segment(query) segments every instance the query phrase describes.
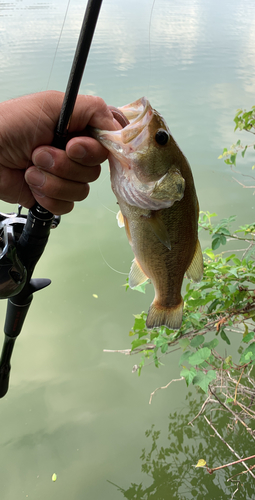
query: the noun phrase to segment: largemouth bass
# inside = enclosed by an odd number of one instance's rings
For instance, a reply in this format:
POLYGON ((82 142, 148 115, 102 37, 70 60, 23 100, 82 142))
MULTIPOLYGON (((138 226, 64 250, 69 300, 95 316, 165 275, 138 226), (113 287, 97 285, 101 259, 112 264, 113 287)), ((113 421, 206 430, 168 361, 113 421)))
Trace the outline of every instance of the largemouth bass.
POLYGON ((145 97, 118 109, 127 118, 127 125, 119 131, 109 131, 94 129, 93 134, 102 145, 110 151, 109 158, 112 189, 120 206, 119 225, 125 225, 127 236, 135 256, 129 275, 129 286, 133 288, 150 278, 155 290, 155 297, 149 309, 146 324, 148 329, 163 325, 171 329, 179 329, 182 323, 183 305, 181 290, 184 275, 196 282, 202 280, 203 270, 203 260, 198 235, 198 221, 199 207, 192 174, 189 164, 173 137, 163 117, 153 108, 145 97))

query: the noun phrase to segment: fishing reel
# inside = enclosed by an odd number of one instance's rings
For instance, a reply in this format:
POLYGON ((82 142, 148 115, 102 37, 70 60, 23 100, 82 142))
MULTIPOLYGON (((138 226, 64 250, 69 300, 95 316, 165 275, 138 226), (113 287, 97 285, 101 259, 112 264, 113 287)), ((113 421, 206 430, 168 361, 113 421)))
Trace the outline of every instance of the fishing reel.
POLYGON ((0 299, 6 299, 19 293, 22 289, 26 281, 27 273, 25 266, 22 263, 17 253, 17 242, 21 234, 26 222, 26 216, 21 216, 21 207, 18 214, 10 214, 0 213, 0 299))
MULTIPOLYGON (((20 293, 27 281, 27 270, 19 254, 18 247, 20 237, 27 222, 27 215, 21 214, 22 207, 19 206, 17 214, 13 213, 7 214, 0 212, 0 299, 7 299, 20 293)), ((51 227, 56 227, 60 220, 60 216, 54 216, 51 227)))
POLYGON ((21 331, 25 318, 33 298, 33 293, 46 287, 51 283, 51 279, 33 279, 32 276, 35 266, 42 254, 47 243, 49 235, 51 229, 56 227, 60 221, 60 217, 52 214, 36 203, 29 211, 27 215, 21 214, 22 207, 20 206, 17 214, 13 213, 7 214, 0 212, 0 299, 7 299, 7 308, 4 329, 4 342, 0 358, 0 399, 8 392, 11 365, 10 362, 13 349, 17 337, 21 331))

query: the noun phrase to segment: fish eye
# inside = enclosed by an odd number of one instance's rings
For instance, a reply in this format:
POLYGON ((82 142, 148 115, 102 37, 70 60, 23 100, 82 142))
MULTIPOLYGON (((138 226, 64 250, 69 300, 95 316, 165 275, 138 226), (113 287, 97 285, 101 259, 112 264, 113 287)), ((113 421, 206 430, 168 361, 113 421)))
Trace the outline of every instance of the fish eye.
POLYGON ((163 146, 167 144, 169 137, 169 135, 166 130, 162 129, 160 129, 156 132, 155 137, 155 139, 158 144, 163 146))

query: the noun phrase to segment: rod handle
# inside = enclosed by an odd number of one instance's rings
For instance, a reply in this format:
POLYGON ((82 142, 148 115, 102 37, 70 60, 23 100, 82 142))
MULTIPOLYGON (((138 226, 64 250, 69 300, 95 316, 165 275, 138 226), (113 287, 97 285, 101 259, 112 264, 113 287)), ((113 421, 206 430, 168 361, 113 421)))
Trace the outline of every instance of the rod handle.
POLYGON ((10 361, 14 345, 16 338, 12 338, 6 335, 5 335, 0 362, 0 398, 4 397, 6 394, 8 390, 9 385, 10 375, 11 366, 10 361))

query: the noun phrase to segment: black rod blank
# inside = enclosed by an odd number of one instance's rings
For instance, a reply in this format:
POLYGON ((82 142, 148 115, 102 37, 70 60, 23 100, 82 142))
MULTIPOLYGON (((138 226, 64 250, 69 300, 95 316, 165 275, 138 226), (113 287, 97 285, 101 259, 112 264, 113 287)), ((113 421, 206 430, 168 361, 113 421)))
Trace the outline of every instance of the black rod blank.
POLYGON ((55 132, 55 136, 52 145, 61 149, 65 149, 65 142, 70 121, 78 93, 84 70, 89 52, 95 29, 101 6, 103 0, 88 0, 88 2, 83 21, 70 73, 57 127, 55 132))

